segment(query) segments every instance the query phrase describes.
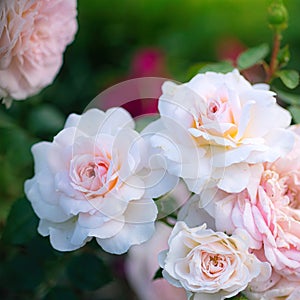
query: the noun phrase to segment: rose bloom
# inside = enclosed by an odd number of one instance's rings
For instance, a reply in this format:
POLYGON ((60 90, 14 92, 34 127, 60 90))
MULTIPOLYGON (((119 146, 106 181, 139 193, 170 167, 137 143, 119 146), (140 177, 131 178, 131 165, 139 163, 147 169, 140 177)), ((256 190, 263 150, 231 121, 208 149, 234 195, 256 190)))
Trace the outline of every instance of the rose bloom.
POLYGON ((248 252, 248 242, 247 237, 244 233, 240 231, 230 237, 222 232, 216 232, 206 228, 206 224, 193 228, 189 228, 184 222, 178 221, 175 226, 168 241, 169 245, 169 249, 161 253, 160 258, 160 264, 163 269, 163 276, 172 284, 178 287, 183 287, 191 298, 195 300, 212 300, 230 298, 244 290, 253 279, 259 276, 266 278, 270 276, 270 265, 259 261, 254 255, 248 252))
POLYGON ((224 74, 209 72, 197 75, 188 82, 180 85, 170 82, 165 82, 162 88, 163 93, 159 100, 159 111, 161 115, 161 119, 150 125, 153 133, 152 146, 161 149, 162 153, 169 161, 168 170, 171 173, 183 178, 191 191, 198 194, 205 187, 217 184, 219 188, 229 192, 239 192, 247 186, 251 175, 250 165, 267 161, 271 162, 284 155, 293 147, 293 135, 285 129, 290 124, 291 118, 290 113, 276 104, 275 93, 267 90, 268 86, 264 84, 252 85, 241 76, 238 71, 234 71, 224 74))
MULTIPOLYGON (((251 235, 251 248, 259 250, 261 249, 267 261, 270 262, 276 272, 288 280, 294 280, 299 282, 300 278, 300 165, 300 131, 299 126, 290 128, 290 131, 295 133, 295 145, 291 152, 283 158, 281 158, 272 163, 266 163, 256 166, 256 171, 253 172, 251 184, 246 189, 239 193, 223 195, 219 194, 214 198, 214 215, 217 229, 231 233, 237 228, 243 228, 251 235)), ((213 209, 209 209, 212 213, 213 209)))
POLYGON ((172 228, 161 222, 156 222, 156 231, 152 238, 143 244, 138 246, 134 246, 129 250, 126 262, 126 274, 131 286, 141 300, 154 300, 158 299, 163 300, 186 300, 186 293, 184 289, 175 287, 163 278, 153 279, 156 272, 159 268, 158 259, 158 254, 163 250, 167 249, 167 242, 172 230, 172 228))
POLYGON ((38 93, 41 89, 48 85, 53 81, 61 66, 63 59, 62 55, 67 45, 71 43, 77 30, 76 12, 76 0, 11 0, 4 0, 0 2, 0 100, 2 97, 4 102, 8 107, 13 99, 21 100, 38 93))
MULTIPOLYGON (((148 176, 144 175, 147 164, 147 154, 143 140, 139 134, 133 130, 134 124, 133 120, 125 109, 109 109, 106 113, 96 109, 89 110, 81 116, 73 114, 68 117, 64 129, 55 137, 53 142, 41 142, 33 146, 32 150, 35 162, 35 174, 33 178, 25 182, 25 192, 35 212, 41 220, 38 229, 39 233, 44 236, 50 235, 50 242, 54 248, 63 251, 69 251, 79 248, 94 237, 102 248, 109 252, 118 254, 126 252, 131 245, 139 244, 149 239, 154 231, 154 223, 157 213, 157 208, 152 198, 165 193, 167 184, 161 186, 159 181, 155 182, 151 177, 159 175, 159 170, 152 171, 146 169, 148 176)), ((169 182, 166 178, 161 182, 169 182)), ((165 173, 163 168, 160 172, 165 173)))
POLYGON ((250 300, 299 300, 300 298, 300 282, 287 280, 284 278, 280 278, 280 280, 274 285, 270 288, 267 288, 263 290, 261 290, 261 284, 258 286, 260 286, 260 290, 259 291, 255 291, 255 289, 247 289, 244 293, 247 297, 250 300))

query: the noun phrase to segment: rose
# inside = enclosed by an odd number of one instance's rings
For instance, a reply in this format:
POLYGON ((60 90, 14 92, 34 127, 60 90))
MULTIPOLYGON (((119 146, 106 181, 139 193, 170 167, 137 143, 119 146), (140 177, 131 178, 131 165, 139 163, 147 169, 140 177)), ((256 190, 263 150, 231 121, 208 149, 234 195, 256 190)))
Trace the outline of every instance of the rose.
MULTIPOLYGON (((299 299, 300 292, 299 285, 300 282, 298 281, 287 280, 287 279, 280 275, 272 267, 272 272, 271 277, 267 278, 263 278, 259 277, 255 278, 243 293, 250 300, 273 300, 282 299, 291 300, 295 300, 299 299)), ((262 261, 267 261, 263 251, 254 251, 256 256, 262 261)))
POLYGON ((173 180, 162 176, 158 167, 152 172, 147 166, 147 153, 143 139, 137 132, 133 130, 134 122, 128 113, 123 109, 109 109, 106 113, 96 109, 89 110, 81 116, 73 114, 67 119, 65 127, 55 138, 53 142, 41 142, 33 146, 32 150, 35 162, 35 176, 25 182, 25 192, 40 220, 38 231, 44 236, 50 235, 50 242, 54 248, 63 251, 73 250, 82 246, 94 236, 99 244, 105 250, 112 253, 125 253, 131 245, 139 244, 150 238, 154 231, 154 223, 157 213, 157 208, 151 197, 157 197, 167 192, 166 187, 172 189, 173 180), (153 180, 152 176, 162 178, 162 186, 159 180, 153 180))
POLYGON ((250 300, 276 300, 280 299, 285 300, 296 300, 300 299, 300 287, 299 289, 300 282, 298 281, 291 281, 281 277, 274 286, 270 287, 272 288, 267 288, 263 290, 256 291, 255 289, 251 288, 252 289, 247 289, 244 293, 247 297, 250 300))
MULTIPOLYGON (((300 188, 299 184, 300 180, 300 145, 299 126, 290 128, 290 131, 296 133, 295 140, 295 144, 291 152, 286 156, 277 160, 274 162, 256 166, 252 178, 252 182, 245 190, 240 193, 234 194, 216 194, 214 199, 215 205, 213 215, 216 221, 216 228, 231 233, 237 228, 243 228, 248 231, 251 237, 251 247, 255 249, 262 249, 266 258, 278 273, 289 280, 300 281, 300 259, 299 255, 300 243, 300 188)), ((211 207, 208 211, 212 212, 211 207)))
POLYGON ((138 246, 134 246, 129 250, 126 261, 126 274, 131 286, 141 300, 153 300, 157 299, 166 300, 186 300, 186 294, 184 290, 177 288, 170 284, 163 278, 153 279, 155 272, 159 269, 158 258, 159 252, 167 248, 167 244, 168 238, 171 232, 171 227, 168 226, 161 222, 157 222, 155 234, 152 238, 143 244, 138 246))
POLYGON ((251 173, 250 165, 267 161, 271 162, 284 155, 293 147, 293 135, 285 129, 290 124, 291 118, 289 112, 277 105, 273 92, 266 90, 267 85, 252 85, 241 76, 238 70, 225 74, 209 72, 197 75, 188 82, 180 85, 170 82, 165 82, 162 88, 163 93, 159 100, 159 111, 162 118, 151 125, 153 134, 152 145, 161 150, 163 155, 168 159, 168 172, 183 178, 192 192, 199 193, 206 187, 217 184, 219 188, 229 192, 239 192, 245 188, 249 182, 251 173))
POLYGON ((189 295, 195 300, 212 299, 222 299, 229 298, 244 290, 253 279, 259 276, 270 277, 270 267, 268 263, 261 262, 252 254, 248 253, 248 242, 247 237, 243 232, 239 231, 230 237, 222 232, 216 232, 206 228, 206 224, 194 228, 190 228, 183 222, 177 222, 173 230, 169 239, 169 249, 161 253, 160 258, 160 264, 163 269, 163 276, 171 283, 176 286, 185 288, 189 295))
POLYGON ((6 105, 10 105, 11 99, 22 100, 37 93, 43 88, 51 83, 54 79, 62 64, 62 55, 67 45, 71 43, 77 30, 76 13, 76 0, 67 0, 63 1, 59 0, 42 0, 38 1, 32 0, 11 0, 0 2, 0 76, 0 99, 3 98, 6 105))

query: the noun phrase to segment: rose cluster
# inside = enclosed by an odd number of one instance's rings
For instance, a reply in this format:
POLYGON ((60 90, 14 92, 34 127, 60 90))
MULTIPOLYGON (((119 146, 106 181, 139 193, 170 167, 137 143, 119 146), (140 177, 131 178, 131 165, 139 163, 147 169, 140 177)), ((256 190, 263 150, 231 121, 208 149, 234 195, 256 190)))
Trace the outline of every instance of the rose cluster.
MULTIPOLYGON (((172 211, 172 216, 163 220, 174 226, 173 230, 164 231, 164 244, 168 240, 167 249, 158 254, 164 280, 185 291, 189 300, 226 299, 242 293, 250 299, 298 299, 300 292, 300 133, 299 126, 292 126, 290 113, 276 103, 276 94, 265 84, 252 85, 235 70, 226 74, 209 72, 197 75, 184 85, 167 82, 163 84, 158 106, 160 117, 151 123, 139 133, 134 129, 134 120, 123 108, 114 108, 104 112, 97 109, 88 110, 80 116, 73 114, 67 119, 64 129, 50 142, 40 142, 32 147, 35 163, 35 176, 25 183, 25 192, 40 220, 38 231, 44 236, 49 236, 53 247, 62 251, 70 251, 80 248, 94 237, 105 251, 117 254, 126 253, 131 246, 140 244, 161 233, 156 225, 160 197, 172 192, 179 184, 192 195, 179 210, 172 211)), ((144 259, 131 259, 128 269, 131 277, 135 270, 145 270, 132 265, 146 263, 144 259)), ((144 255, 153 256, 149 251, 158 252, 157 248, 140 246, 144 255)), ((138 247, 134 246, 129 253, 138 253, 138 247)))

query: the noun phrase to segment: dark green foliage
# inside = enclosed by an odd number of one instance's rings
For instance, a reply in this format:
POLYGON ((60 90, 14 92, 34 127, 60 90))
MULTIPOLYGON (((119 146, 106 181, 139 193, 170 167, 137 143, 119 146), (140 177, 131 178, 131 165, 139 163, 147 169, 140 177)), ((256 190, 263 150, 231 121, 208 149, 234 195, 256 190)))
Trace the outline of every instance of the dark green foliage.
POLYGON ((163 278, 162 271, 164 270, 161 268, 159 268, 156 272, 153 278, 153 280, 161 278, 163 278))
POLYGON ((2 236, 3 242, 8 243, 15 245, 21 245, 29 241, 37 235, 38 218, 34 213, 28 200, 23 198, 16 201, 13 205, 7 219, 7 224, 5 228, 2 236))
POLYGON ((68 265, 67 269, 67 273, 70 280, 75 287, 81 290, 94 290, 99 288, 110 282, 112 280, 112 276, 110 271, 100 258, 96 256, 89 253, 84 253, 72 257, 68 265))

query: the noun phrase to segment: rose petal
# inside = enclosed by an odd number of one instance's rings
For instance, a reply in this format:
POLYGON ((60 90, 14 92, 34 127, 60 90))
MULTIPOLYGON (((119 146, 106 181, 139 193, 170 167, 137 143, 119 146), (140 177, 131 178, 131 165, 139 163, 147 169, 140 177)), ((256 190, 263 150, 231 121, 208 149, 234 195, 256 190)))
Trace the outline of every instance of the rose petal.
POLYGON ((120 254, 124 253, 133 245, 139 245, 147 240, 151 237, 155 230, 153 222, 149 223, 139 224, 131 224, 125 223, 124 227, 119 233, 112 237, 107 239, 97 239, 98 244, 106 251, 110 253, 116 254, 120 254))

